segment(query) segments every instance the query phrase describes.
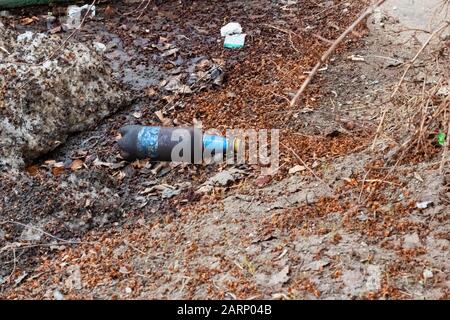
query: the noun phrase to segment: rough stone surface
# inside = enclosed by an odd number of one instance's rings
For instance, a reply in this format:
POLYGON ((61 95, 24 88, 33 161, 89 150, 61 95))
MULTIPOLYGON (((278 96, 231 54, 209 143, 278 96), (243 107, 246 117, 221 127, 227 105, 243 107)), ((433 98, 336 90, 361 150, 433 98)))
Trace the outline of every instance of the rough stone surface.
POLYGON ((112 77, 110 71, 104 64, 101 57, 88 44, 69 42, 54 58, 48 59, 62 44, 61 38, 28 31, 22 34, 0 26, 0 46, 6 50, 0 50, 0 170, 9 167, 20 167, 28 160, 49 152, 65 141, 69 134, 90 128, 103 118, 115 111, 127 101, 127 93, 121 89, 112 77))

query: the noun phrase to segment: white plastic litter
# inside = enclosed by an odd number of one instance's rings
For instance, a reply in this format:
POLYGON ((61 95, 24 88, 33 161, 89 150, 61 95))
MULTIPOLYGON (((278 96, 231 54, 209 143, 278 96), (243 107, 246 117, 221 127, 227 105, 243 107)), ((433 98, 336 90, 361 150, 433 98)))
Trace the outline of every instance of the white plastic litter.
POLYGON ((235 34, 233 35, 227 35, 225 38, 224 43, 224 47, 227 48, 233 49, 242 48, 244 47, 245 39, 246 34, 235 34))
POLYGON ((228 36, 226 35, 238 34, 242 33, 242 28, 240 24, 236 22, 231 22, 224 26, 220 29, 221 35, 223 37, 228 36))
POLYGON ((416 203, 416 207, 419 209, 426 209, 429 205, 433 203, 432 201, 425 201, 423 202, 418 202, 416 203))
POLYGON ((94 17, 96 12, 94 11, 96 10, 95 5, 91 5, 87 4, 80 7, 76 5, 72 5, 68 6, 67 11, 67 16, 68 16, 66 25, 69 29, 73 29, 77 28, 81 25, 81 21, 82 17, 81 14, 83 10, 90 10, 90 13, 91 17, 94 17))
POLYGON ((93 42, 94 47, 95 49, 98 53, 102 53, 106 51, 106 49, 107 49, 105 44, 98 42, 93 42))

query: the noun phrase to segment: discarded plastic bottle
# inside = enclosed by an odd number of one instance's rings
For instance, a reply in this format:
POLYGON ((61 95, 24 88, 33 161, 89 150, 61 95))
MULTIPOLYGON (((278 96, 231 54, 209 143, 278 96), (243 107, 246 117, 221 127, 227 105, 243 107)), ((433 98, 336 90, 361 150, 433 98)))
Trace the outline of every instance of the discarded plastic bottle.
POLYGON ((119 130, 122 136, 118 143, 123 157, 128 160, 132 160, 148 158, 155 161, 175 161, 195 163, 202 163, 205 152, 214 156, 220 153, 224 155, 230 152, 235 152, 239 146, 239 141, 236 139, 230 140, 222 136, 203 134, 201 129, 193 127, 183 127, 173 128, 154 126, 128 125, 119 130))

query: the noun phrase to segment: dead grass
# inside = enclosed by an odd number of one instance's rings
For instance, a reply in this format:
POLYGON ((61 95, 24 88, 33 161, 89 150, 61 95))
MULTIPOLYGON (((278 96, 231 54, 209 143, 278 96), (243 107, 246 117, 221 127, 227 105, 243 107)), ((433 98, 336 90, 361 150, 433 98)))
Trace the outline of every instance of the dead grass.
POLYGON ((445 34, 450 28, 449 22, 444 22, 429 37, 416 54, 404 67, 404 72, 398 83, 394 88, 389 102, 387 102, 382 113, 377 135, 374 140, 375 145, 379 140, 383 140, 395 146, 384 157, 393 164, 416 163, 427 161, 434 163, 440 161, 442 170, 446 165, 449 140, 450 110, 449 92, 450 86, 450 67, 448 63, 450 52, 450 41, 445 34), (438 141, 438 135, 446 135, 445 141, 438 141), (432 50, 428 45, 433 42, 432 50))

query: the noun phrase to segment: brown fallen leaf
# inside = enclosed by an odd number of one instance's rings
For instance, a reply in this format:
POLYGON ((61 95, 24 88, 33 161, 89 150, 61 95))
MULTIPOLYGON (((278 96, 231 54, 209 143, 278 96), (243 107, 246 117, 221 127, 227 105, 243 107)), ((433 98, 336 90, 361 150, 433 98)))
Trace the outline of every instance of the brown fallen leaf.
POLYGON ((33 165, 26 167, 26 172, 31 176, 35 176, 39 174, 38 166, 36 165, 33 165))
POLYGON ((289 174, 294 174, 298 172, 306 170, 306 167, 301 165, 297 165, 289 169, 289 174))
POLYGON ((73 161, 70 167, 71 170, 74 171, 78 170, 82 168, 84 163, 81 159, 77 159, 73 161))

